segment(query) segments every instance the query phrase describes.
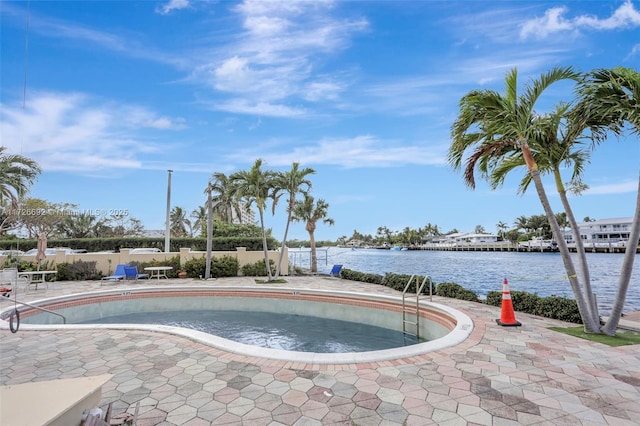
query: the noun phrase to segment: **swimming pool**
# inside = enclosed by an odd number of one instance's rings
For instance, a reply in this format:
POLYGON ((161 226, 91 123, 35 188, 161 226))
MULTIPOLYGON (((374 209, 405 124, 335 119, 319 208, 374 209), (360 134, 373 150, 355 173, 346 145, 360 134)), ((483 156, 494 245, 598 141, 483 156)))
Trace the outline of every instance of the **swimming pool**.
POLYGON ((389 329, 360 322, 346 321, 303 315, 280 313, 219 310, 192 310, 186 311, 133 313, 102 318, 83 322, 83 324, 157 324, 196 330, 240 343, 266 348, 290 351, 324 353, 341 353, 373 351, 405 346, 419 343, 416 336, 389 329))
POLYGON ((165 286, 118 290, 110 290, 64 296, 39 301, 33 303, 67 316, 67 325, 61 325, 59 318, 30 308, 21 309, 22 329, 130 329, 169 333, 182 336, 228 352, 257 357, 318 364, 333 363, 337 364, 379 361, 409 357, 452 346, 464 341, 473 330, 473 323, 468 316, 450 307, 421 300, 420 319, 420 336, 429 341, 408 346, 362 352, 330 353, 307 351, 293 351, 261 347, 237 342, 198 331, 168 325, 146 324, 77 324, 82 322, 137 312, 169 312, 208 310, 231 310, 249 312, 280 313, 309 316, 344 321, 359 322, 396 331, 402 331, 402 314, 401 299, 395 296, 377 295, 330 290, 312 290, 296 288, 270 287, 251 288, 228 286, 210 286, 176 287, 165 286))

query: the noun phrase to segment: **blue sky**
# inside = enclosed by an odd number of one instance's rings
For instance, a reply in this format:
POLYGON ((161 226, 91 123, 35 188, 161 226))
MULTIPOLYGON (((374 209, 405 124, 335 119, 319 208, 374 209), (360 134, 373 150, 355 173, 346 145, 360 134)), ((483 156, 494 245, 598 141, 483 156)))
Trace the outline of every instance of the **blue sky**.
MULTIPOLYGON (((334 239, 357 231, 374 235, 381 225, 397 231, 433 224, 443 230, 473 231, 477 224, 494 233, 499 220, 511 225, 518 216, 544 213, 534 190, 520 197, 515 192, 522 173, 513 176, 496 192, 481 181, 473 192, 464 185, 463 178, 446 163, 450 129, 461 97, 472 89, 503 89, 504 73, 516 66, 522 83, 556 66, 570 65, 581 71, 619 66, 636 67, 640 64, 640 1, 491 2, 417 1, 163 1, 38 1, 28 2, 1 1, 1 145, 38 161, 44 171, 29 195, 49 201, 74 203, 82 210, 126 210, 150 229, 164 229, 168 168, 173 170, 171 204, 190 211, 205 202, 203 191, 212 172, 230 173, 248 168, 260 157, 269 169, 288 171, 293 161, 315 169, 312 195, 327 200, 335 226, 318 225, 316 239, 334 239)), ((637 191, 640 151, 638 139, 628 136, 598 146, 583 177, 590 190, 571 200, 577 217, 606 218, 632 216, 637 191)), ((539 104, 541 112, 562 100, 572 100, 572 86, 553 86, 539 104)), ((286 218, 284 204, 265 221, 278 239, 283 235, 286 218)), ((307 240, 303 224, 293 224, 289 237, 307 240)), ((549 186, 553 207, 560 212, 560 202, 549 186)))

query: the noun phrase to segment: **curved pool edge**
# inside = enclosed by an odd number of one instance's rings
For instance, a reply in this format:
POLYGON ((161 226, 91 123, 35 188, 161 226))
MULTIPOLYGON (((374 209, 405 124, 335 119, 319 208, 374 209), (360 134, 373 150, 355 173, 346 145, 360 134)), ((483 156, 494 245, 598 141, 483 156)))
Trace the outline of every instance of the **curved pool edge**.
MULTIPOLYGON (((298 352, 259 347, 240 343, 202 332, 179 327, 160 325, 128 324, 55 324, 49 325, 21 324, 20 330, 27 331, 68 330, 127 330, 165 333, 185 338, 228 353, 251 357, 309 364, 356 364, 387 361, 418 356, 452 347, 465 341, 473 331, 474 325, 471 318, 458 310, 445 305, 420 299, 420 307, 449 316, 455 321, 455 327, 445 336, 426 342, 407 346, 375 351, 342 353, 324 353, 298 352)), ((114 289, 72 294, 37 300, 29 303, 39 306, 89 297, 163 291, 231 291, 236 293, 267 291, 275 294, 316 295, 338 296, 401 303, 402 297, 395 296, 326 289, 310 289, 297 287, 263 286, 256 287, 236 286, 153 286, 130 289, 114 289)), ((9 329, 8 321, 1 320, 0 329, 9 329)), ((13 309, 12 306, 0 312, 0 318, 13 309)))

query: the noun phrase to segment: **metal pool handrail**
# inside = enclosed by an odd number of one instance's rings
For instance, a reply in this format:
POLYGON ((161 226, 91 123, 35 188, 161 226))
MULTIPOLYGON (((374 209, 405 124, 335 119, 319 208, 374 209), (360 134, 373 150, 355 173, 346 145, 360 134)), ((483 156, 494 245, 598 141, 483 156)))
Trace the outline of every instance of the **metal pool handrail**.
POLYGON ((18 303, 22 305, 28 306, 32 308, 52 314, 59 316, 63 319, 63 324, 66 324, 66 318, 64 315, 54 311, 44 308, 25 302, 16 299, 12 299, 3 297, 0 297, 0 299, 10 302, 18 303))

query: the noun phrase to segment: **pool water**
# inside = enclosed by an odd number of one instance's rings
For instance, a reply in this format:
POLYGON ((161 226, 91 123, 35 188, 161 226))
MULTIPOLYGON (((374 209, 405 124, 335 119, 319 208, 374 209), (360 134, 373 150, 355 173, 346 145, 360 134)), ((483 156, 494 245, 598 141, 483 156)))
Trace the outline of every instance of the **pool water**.
POLYGON ((153 312, 135 313, 108 317, 82 322, 82 324, 153 324, 183 327, 207 333, 240 343, 262 347, 289 351, 323 353, 341 353, 374 351, 416 344, 420 342, 413 336, 385 328, 359 323, 308 316, 259 312, 207 310, 195 310, 191 311, 153 312))

